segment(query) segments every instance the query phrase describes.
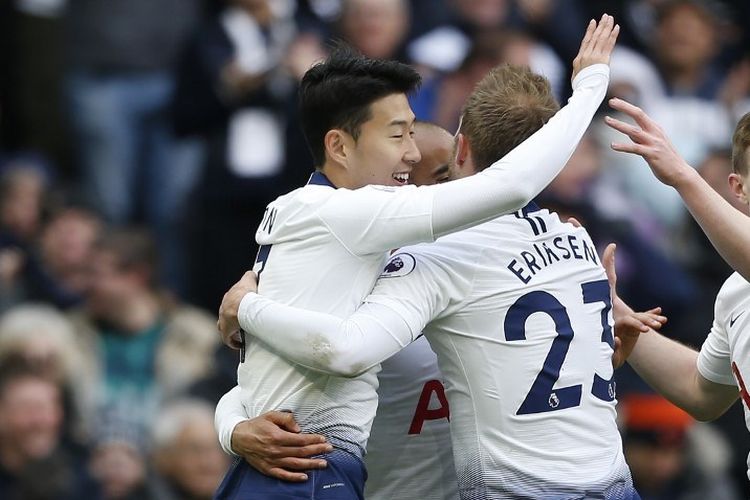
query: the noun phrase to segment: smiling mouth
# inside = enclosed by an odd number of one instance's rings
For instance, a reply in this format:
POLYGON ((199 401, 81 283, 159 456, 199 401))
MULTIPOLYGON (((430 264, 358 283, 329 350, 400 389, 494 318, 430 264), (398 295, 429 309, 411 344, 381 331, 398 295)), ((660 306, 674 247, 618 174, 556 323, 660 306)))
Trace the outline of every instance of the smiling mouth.
POLYGON ((395 181, 401 185, 404 185, 408 183, 409 179, 409 174, 408 172, 405 172, 401 173, 395 173, 391 176, 395 181))

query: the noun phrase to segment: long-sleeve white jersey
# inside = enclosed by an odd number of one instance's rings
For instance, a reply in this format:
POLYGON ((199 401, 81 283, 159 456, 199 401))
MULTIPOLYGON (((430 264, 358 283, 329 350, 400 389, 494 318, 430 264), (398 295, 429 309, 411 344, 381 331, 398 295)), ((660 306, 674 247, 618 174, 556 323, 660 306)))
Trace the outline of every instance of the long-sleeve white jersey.
POLYGON ((449 424, 449 406, 445 393, 442 375, 437 364, 437 357, 430 347, 425 337, 421 337, 382 363, 382 369, 378 375, 378 410, 374 420, 365 458, 365 463, 368 473, 365 496, 368 500, 455 500, 458 496, 456 475, 453 458, 449 424))
MULTIPOLYGON (((260 274, 259 289, 262 294, 285 304, 345 317, 352 313, 371 289, 382 267, 388 250, 412 243, 433 241, 436 237, 485 221, 523 206, 556 176, 569 158, 606 93, 609 71, 607 65, 593 65, 581 71, 574 82, 574 91, 568 103, 541 129, 499 161, 477 175, 440 185, 419 187, 393 187, 371 186, 355 190, 335 189, 321 173, 314 174, 309 184, 270 203, 255 238, 261 247, 255 269, 260 274)), ((362 456, 376 407, 376 369, 364 371, 357 377, 350 379, 322 374, 285 359, 266 345, 251 340, 238 370, 238 379, 247 416, 253 417, 269 410, 291 410, 304 431, 324 434, 332 444, 362 456)), ((325 346, 308 339, 315 350, 325 353, 325 346)))
POLYGON ((432 244, 403 248, 387 262, 385 270, 363 305, 346 320, 284 306, 251 293, 241 303, 242 325, 278 349, 282 354, 314 368, 354 374, 381 361, 424 332, 436 354, 445 379, 451 415, 451 432, 461 499, 540 498, 631 498, 635 495, 616 424, 615 391, 611 361, 613 343, 609 285, 587 231, 559 221, 556 215, 530 206, 523 210, 443 238, 432 244), (310 349, 309 338, 325 349, 310 349))
MULTIPOLYGON (((750 397, 747 386, 750 376, 750 283, 737 273, 733 273, 725 282, 718 294, 715 303, 715 313, 712 328, 701 349, 698 357, 697 366, 700 373, 706 379, 719 384, 738 386, 743 403, 746 426, 750 432, 750 397)), ((750 479, 750 454, 748 460, 748 476, 750 479)))
MULTIPOLYGON (((364 496, 369 500, 455 500, 458 496, 449 425, 449 407, 436 357, 425 337, 421 337, 381 364, 382 368, 378 375, 378 410, 374 420, 365 458, 365 464, 368 474, 364 496)), ((239 387, 236 387, 223 396, 216 409, 217 422, 223 423, 220 427, 220 441, 225 451, 231 454, 231 434, 235 425, 246 418, 239 387)))

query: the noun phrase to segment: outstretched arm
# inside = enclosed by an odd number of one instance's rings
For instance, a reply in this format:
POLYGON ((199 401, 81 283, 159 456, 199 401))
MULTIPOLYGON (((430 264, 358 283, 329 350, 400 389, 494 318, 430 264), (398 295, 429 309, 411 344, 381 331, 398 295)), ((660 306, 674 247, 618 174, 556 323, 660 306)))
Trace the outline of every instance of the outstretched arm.
POLYGON ((368 188, 373 204, 363 204, 361 193, 344 191, 318 213, 328 227, 352 253, 359 255, 380 252, 436 238, 486 221, 522 208, 549 184, 563 168, 574 151, 605 96, 609 80, 609 59, 619 31, 612 17, 604 15, 598 24, 591 21, 574 64, 573 94, 568 103, 539 130, 505 156, 478 174, 439 185, 389 191, 368 188), (361 221, 356 230, 352 230, 352 221, 361 221), (378 218, 373 218, 373 205, 378 211, 378 218))
POLYGON ((417 259, 413 271, 403 276, 381 278, 363 304, 352 315, 343 319, 329 314, 283 305, 253 292, 257 290, 254 273, 248 272, 225 296, 220 313, 219 328, 224 332, 231 332, 240 327, 257 339, 267 344, 284 358, 312 369, 345 377, 357 376, 393 355, 418 337, 426 324, 443 311, 448 305, 464 296, 469 286, 470 278, 446 272, 447 266, 441 265, 437 257, 413 252, 407 255, 396 254, 390 258, 392 263, 404 258, 417 259), (430 293, 429 290, 440 290, 441 293, 430 293))
POLYGON ((750 279, 750 255, 747 251, 750 246, 750 218, 739 212, 715 191, 677 152, 662 129, 641 109, 621 99, 611 99, 610 106, 635 120, 635 126, 610 117, 605 118, 608 125, 628 136, 634 142, 628 143, 614 143, 610 146, 617 151, 639 155, 644 158, 658 179, 677 190, 690 212, 723 258, 746 279, 750 279))
POLYGON ((698 352, 651 330, 641 334, 629 358, 629 362, 638 374, 653 388, 674 404, 688 412, 696 419, 702 421, 713 420, 723 414, 737 399, 739 395, 737 387, 713 382, 705 378, 698 370, 698 352))
MULTIPOLYGON (((738 397, 737 387, 713 382, 702 376, 698 368, 699 353, 688 347, 657 333, 653 328, 660 328, 666 321, 658 308, 646 313, 634 313, 632 309, 620 299, 616 292, 615 245, 611 243, 605 250, 602 260, 611 287, 615 322, 616 347, 613 362, 616 369, 627 359, 639 375, 653 388, 674 404, 688 412, 696 419, 705 421, 714 419, 721 415, 738 397)), ((704 349, 711 350, 711 339, 720 343, 719 325, 715 324, 704 349)), ((727 349, 714 349, 719 355, 706 356, 706 359, 719 360, 716 364, 721 364, 721 352, 727 349)))

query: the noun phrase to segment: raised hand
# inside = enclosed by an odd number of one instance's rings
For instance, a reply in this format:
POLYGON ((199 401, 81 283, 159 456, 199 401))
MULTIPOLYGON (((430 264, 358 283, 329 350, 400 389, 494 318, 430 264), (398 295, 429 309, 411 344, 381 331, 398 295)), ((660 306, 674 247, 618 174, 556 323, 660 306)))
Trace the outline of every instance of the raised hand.
POLYGON ((674 186, 683 178, 685 172, 693 170, 678 153, 660 126, 649 117, 642 109, 619 98, 614 98, 609 101, 610 106, 614 109, 621 112, 634 120, 635 124, 627 123, 609 116, 604 118, 607 125, 629 137, 633 141, 629 143, 613 142, 610 147, 616 151, 638 155, 644 158, 658 179, 667 185, 674 186))
POLYGON ((615 24, 612 16, 604 14, 598 23, 592 19, 589 23, 578 53, 573 62, 573 71, 572 78, 574 79, 581 70, 586 67, 595 64, 609 64, 611 54, 614 48, 620 29, 619 25, 615 24))

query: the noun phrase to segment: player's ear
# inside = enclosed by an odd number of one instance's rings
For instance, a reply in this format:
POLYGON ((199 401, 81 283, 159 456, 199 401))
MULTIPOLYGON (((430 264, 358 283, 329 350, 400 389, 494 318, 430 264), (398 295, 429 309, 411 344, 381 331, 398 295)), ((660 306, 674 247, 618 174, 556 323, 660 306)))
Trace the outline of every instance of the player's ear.
POLYGON ((456 139, 456 155, 455 162, 458 167, 463 167, 464 163, 465 163, 468 156, 468 141, 465 135, 459 132, 456 139))
POLYGON ((324 144, 326 152, 326 156, 331 159, 334 163, 341 165, 345 167, 348 165, 348 157, 353 140, 349 134, 340 129, 330 129, 324 137, 324 144))
POLYGON ((735 173, 730 174, 728 179, 731 192, 732 192, 737 199, 741 201, 743 205, 748 205, 748 195, 746 191, 745 184, 743 177, 735 173))

